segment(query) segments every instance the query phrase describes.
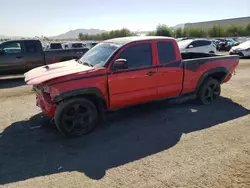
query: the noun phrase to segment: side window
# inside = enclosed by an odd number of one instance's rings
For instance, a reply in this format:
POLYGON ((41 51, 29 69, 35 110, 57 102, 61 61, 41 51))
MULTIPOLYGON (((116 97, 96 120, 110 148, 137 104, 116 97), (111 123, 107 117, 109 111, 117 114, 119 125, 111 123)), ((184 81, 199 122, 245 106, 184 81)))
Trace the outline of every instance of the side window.
POLYGON ((201 40, 197 41, 193 41, 196 42, 196 46, 194 47, 200 47, 209 45, 212 43, 209 41, 204 40, 201 40))
POLYGON ((211 41, 203 41, 203 46, 206 46, 211 45, 211 41))
POLYGON ((38 52, 38 51, 37 47, 36 42, 32 41, 26 41, 24 42, 25 48, 27 53, 31 53, 38 52))
POLYGON ((201 47, 202 46, 202 42, 200 41, 194 41, 189 45, 193 45, 193 47, 201 47))
POLYGON ((158 55, 159 63, 162 64, 171 62, 175 60, 176 58, 175 50, 174 46, 172 42, 159 42, 157 43, 158 55))
POLYGON ((7 54, 20 53, 21 53, 22 49, 21 51, 21 46, 20 42, 8 42, 6 43, 1 45, 1 49, 7 54))
POLYGON ((137 68, 143 66, 148 66, 152 65, 152 48, 150 43, 145 43, 141 44, 137 44, 130 46, 126 48, 122 52, 119 57, 119 59, 126 59, 128 64, 128 68, 137 68))

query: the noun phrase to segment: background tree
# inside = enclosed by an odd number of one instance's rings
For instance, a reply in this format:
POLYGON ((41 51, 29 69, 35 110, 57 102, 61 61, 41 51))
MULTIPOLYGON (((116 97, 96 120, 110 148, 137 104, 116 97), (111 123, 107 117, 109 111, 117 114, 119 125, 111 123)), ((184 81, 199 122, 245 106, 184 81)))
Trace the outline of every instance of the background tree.
POLYGON ((226 28, 226 36, 231 37, 239 36, 238 31, 238 27, 234 25, 232 25, 226 28))
POLYGON ((187 35, 187 37, 199 37, 197 38, 202 37, 207 37, 207 31, 204 30, 199 28, 191 28, 187 30, 186 29, 187 35))
POLYGON ((122 37, 132 36, 134 34, 131 31, 125 28, 124 28, 120 30, 113 30, 108 32, 100 33, 102 34, 91 35, 79 33, 78 38, 81 40, 104 40, 113 38, 122 37))
MULTIPOLYGON (((175 30, 171 28, 164 24, 161 24, 157 26, 155 31, 152 31, 146 34, 148 36, 167 36, 179 38, 182 37, 201 37, 199 38, 206 37, 231 37, 246 36, 250 36, 250 22, 248 25, 244 26, 238 26, 232 25, 228 27, 222 27, 218 25, 214 25, 214 26, 208 29, 194 28, 178 28, 175 30)), ((113 30, 108 32, 100 33, 102 34, 91 35, 79 33, 78 38, 81 40, 103 40, 120 37, 133 36, 137 35, 137 34, 125 28, 118 30, 113 30)))
POLYGON ((155 31, 151 31, 147 33, 147 36, 155 36, 156 35, 155 31))
POLYGON ((166 25, 165 24, 161 24, 157 26, 155 33, 156 36, 165 36, 172 37, 173 35, 174 34, 172 29, 166 25))
POLYGON ((247 26, 245 28, 246 36, 250 36, 250 21, 247 26))
POLYGON ((176 34, 174 34, 176 38, 180 38, 183 37, 183 29, 181 28, 177 28, 174 33, 176 34))
POLYGON ((208 35, 211 37, 221 37, 225 36, 225 31, 223 27, 216 25, 212 26, 214 27, 208 29, 208 35))

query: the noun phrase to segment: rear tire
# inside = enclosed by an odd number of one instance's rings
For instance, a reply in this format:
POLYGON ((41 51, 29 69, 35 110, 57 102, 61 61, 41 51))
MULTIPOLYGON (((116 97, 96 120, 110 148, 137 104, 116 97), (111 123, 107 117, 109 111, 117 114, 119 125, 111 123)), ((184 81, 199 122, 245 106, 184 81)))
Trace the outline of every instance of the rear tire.
POLYGON ((207 78, 200 87, 198 92, 197 95, 197 99, 200 103, 204 105, 208 105, 212 103, 220 96, 221 90, 221 86, 218 80, 211 78, 207 78))
POLYGON ((88 134, 89 133, 95 128, 98 121, 98 112, 96 107, 90 100, 83 98, 73 98, 66 101, 62 101, 57 107, 55 114, 55 122, 56 126, 61 133, 66 136, 71 137, 76 137, 88 134))

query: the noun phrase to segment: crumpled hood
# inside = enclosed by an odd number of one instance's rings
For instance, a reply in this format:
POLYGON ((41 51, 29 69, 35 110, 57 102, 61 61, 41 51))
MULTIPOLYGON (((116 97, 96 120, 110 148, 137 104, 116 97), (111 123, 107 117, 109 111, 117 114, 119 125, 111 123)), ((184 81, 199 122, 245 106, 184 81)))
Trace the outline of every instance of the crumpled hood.
POLYGON ((94 68, 80 64, 74 60, 71 60, 67 61, 53 64, 51 64, 35 68, 29 71, 24 74, 25 78, 25 82, 29 85, 34 85, 39 84, 52 79, 67 75, 81 72, 86 71, 93 70, 94 68))

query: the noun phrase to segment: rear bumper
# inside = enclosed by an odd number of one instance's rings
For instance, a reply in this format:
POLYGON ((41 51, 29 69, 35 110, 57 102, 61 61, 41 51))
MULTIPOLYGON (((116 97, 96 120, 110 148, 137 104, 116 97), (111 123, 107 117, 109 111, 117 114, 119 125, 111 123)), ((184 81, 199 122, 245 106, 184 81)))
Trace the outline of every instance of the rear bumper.
POLYGON ((223 82, 224 83, 228 82, 231 78, 232 77, 232 73, 231 73, 227 75, 223 82))
POLYGON ((41 108, 42 111, 47 117, 52 118, 53 118, 55 114, 56 106, 54 103, 50 102, 50 98, 44 94, 38 94, 37 92, 36 97, 36 105, 41 108))

